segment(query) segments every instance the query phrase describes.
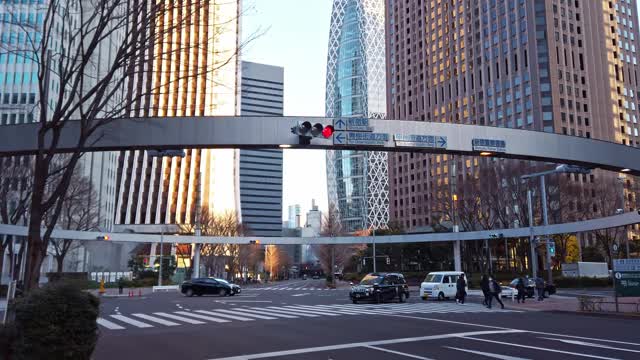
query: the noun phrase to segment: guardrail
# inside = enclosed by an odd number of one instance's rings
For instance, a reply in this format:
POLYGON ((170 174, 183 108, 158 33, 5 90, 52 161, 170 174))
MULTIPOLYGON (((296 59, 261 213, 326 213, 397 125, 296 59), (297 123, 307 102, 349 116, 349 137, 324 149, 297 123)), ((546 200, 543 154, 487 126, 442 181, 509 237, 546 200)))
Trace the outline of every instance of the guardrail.
POLYGON ((152 291, 152 292, 161 291, 179 291, 180 288, 179 285, 168 285, 164 286, 153 286, 152 291))
POLYGON ((616 310, 616 302, 603 298, 587 296, 582 296, 578 298, 579 302, 579 310, 585 312, 601 313, 604 312, 613 312, 640 313, 640 302, 632 303, 634 302, 618 302, 617 305, 619 311, 616 310), (630 311, 624 311, 625 309, 630 311))

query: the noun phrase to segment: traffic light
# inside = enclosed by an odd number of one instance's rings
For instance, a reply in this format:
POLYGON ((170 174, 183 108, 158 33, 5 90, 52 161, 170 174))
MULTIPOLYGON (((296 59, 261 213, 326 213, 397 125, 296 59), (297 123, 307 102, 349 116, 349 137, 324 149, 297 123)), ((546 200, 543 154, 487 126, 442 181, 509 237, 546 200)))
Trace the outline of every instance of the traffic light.
POLYGON ((303 122, 298 122, 297 125, 291 128, 291 132, 299 136, 299 145, 309 145, 312 138, 322 136, 325 138, 330 138, 333 134, 335 128, 331 125, 324 126, 323 124, 319 123, 313 124, 307 120, 303 122))
POLYGON ((555 244, 551 239, 548 244, 548 250, 551 257, 554 257, 556 253, 555 244))
POLYGON ((260 240, 250 240, 250 242, 249 240, 250 244, 254 245, 258 245, 260 244, 260 240))
POLYGON ((362 261, 362 265, 365 266, 366 266, 366 258, 363 258, 362 261))
POLYGON ((104 235, 96 237, 97 240, 109 241, 110 239, 111 238, 107 235, 104 235))

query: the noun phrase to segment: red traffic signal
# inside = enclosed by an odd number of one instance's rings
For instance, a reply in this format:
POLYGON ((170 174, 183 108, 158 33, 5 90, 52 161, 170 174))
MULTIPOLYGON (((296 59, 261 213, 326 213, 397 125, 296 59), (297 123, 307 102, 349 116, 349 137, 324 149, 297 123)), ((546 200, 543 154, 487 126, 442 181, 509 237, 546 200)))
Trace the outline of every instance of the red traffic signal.
POLYGON ((333 135, 334 131, 335 131, 333 126, 331 125, 327 125, 322 131, 322 135, 323 137, 328 139, 329 138, 333 135))

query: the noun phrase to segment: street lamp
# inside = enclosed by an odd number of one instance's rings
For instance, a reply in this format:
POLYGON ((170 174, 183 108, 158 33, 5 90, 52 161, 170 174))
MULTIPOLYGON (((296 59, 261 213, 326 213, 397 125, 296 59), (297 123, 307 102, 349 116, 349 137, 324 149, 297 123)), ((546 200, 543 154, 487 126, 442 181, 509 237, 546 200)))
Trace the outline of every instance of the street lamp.
MULTIPOLYGON (((545 175, 557 173, 570 173, 589 174, 591 170, 589 169, 574 165, 560 164, 562 165, 557 165, 555 169, 531 174, 521 176, 521 180, 527 180, 531 178, 540 177, 541 196, 544 227, 548 225, 547 203, 546 194, 545 175)), ((527 195, 530 224, 529 222, 530 230, 530 239, 532 250, 531 256, 532 258, 532 265, 534 264, 535 252, 535 247, 533 244, 533 220, 531 200, 531 191, 528 189, 528 197, 527 195)), ((551 255, 549 246, 550 246, 549 242, 546 242, 546 249, 547 259, 546 263, 548 279, 549 284, 553 282, 551 267, 551 255)), ((533 266, 533 274, 534 278, 537 277, 537 269, 533 266)))

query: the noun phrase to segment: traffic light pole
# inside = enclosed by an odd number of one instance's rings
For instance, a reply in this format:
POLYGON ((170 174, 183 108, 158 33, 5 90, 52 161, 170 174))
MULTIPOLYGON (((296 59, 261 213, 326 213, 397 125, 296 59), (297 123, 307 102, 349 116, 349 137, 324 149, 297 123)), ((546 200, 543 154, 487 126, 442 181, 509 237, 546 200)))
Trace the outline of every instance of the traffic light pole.
MULTIPOLYGON (((541 196, 542 203, 543 221, 544 226, 548 226, 548 214, 547 209, 546 188, 544 174, 543 176, 540 176, 541 196)), ((546 244, 546 264, 548 280, 548 283, 551 284, 553 283, 553 277, 552 273, 551 260, 550 243, 547 239, 546 244)))
POLYGON ((161 227, 160 247, 160 255, 158 280, 158 286, 162 286, 162 282, 163 264, 163 244, 164 230, 164 226, 161 227))
POLYGON ((376 261, 376 248, 375 233, 375 229, 372 229, 372 235, 373 239, 372 246, 373 257, 372 255, 373 261, 373 271, 374 273, 377 272, 376 261))

